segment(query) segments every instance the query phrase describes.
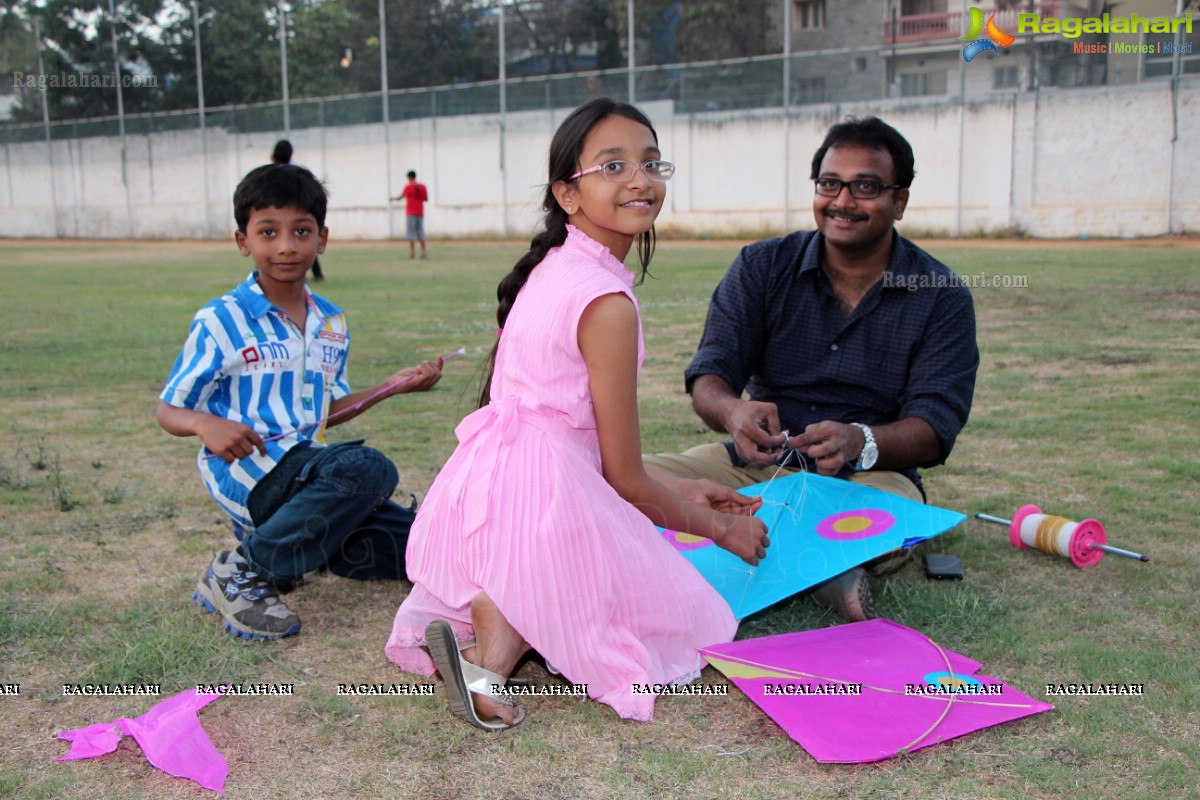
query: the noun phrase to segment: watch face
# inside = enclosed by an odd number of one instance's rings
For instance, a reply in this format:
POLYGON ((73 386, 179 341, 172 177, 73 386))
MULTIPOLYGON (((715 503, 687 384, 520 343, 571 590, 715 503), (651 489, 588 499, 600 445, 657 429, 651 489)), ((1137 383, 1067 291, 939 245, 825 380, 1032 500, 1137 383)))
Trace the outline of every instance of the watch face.
POLYGON ((862 469, 870 469, 875 465, 878 455, 878 450, 876 446, 872 445, 868 445, 861 453, 860 460, 862 469))

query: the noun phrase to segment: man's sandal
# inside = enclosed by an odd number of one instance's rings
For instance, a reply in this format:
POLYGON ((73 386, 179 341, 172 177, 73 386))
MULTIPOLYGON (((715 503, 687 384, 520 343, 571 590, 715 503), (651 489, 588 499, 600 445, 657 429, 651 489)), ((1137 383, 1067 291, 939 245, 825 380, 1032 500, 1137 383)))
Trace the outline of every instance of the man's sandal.
POLYGON ((817 586, 811 593, 814 600, 819 604, 833 609, 844 622, 856 622, 876 618, 872 592, 865 569, 858 567, 843 573, 817 586))
POLYGON ((516 719, 510 725, 498 719, 484 720, 479 718, 471 698, 472 693, 483 695, 502 705, 515 707, 515 701, 507 694, 497 692, 492 688, 506 686, 506 678, 477 666, 463 658, 452 628, 447 621, 439 619, 429 623, 425 631, 426 644, 445 685, 451 710, 455 716, 472 725, 488 732, 496 732, 508 729, 524 720, 524 710, 518 708, 516 719))

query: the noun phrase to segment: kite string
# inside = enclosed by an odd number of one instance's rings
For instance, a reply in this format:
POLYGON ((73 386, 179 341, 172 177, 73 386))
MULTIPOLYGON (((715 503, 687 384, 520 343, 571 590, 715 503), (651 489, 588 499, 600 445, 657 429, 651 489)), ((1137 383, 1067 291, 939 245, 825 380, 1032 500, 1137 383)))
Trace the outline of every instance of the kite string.
MULTIPOLYGON (((931 726, 910 743, 900 748, 895 752, 907 751, 931 735, 939 727, 949 714, 955 702, 957 693, 953 692, 946 695, 946 704, 941 713, 931 726)), ((947 672, 951 675, 955 674, 954 669, 945 651, 942 647, 927 636, 925 636, 926 641, 935 648, 945 664, 947 672)))
MULTIPOLYGON (((905 689, 896 689, 796 670, 725 653, 715 653, 719 659, 746 666, 754 667, 770 673, 772 677, 779 677, 791 680, 804 679, 814 680, 826 683, 850 686, 860 686, 864 689, 887 694, 898 694, 918 700, 943 700, 941 693, 933 695, 927 694, 909 695, 905 689)), ((952 701, 961 704, 980 706, 1011 708, 1033 708, 1029 705, 1024 703, 1005 703, 990 701, 966 699, 969 695, 962 695, 962 700, 957 697, 960 693, 953 693, 956 698, 952 701)), ((949 705, 942 715, 930 728, 911 744, 902 749, 913 746, 929 735, 944 719, 949 709, 949 705)), ((937 643, 925 637, 941 653, 950 673, 955 674, 947 656, 937 643)), ((708 652, 702 648, 701 654, 708 659, 708 652)))
POLYGON ((787 462, 796 451, 787 447, 786 443, 789 436, 789 431, 785 430, 782 433, 784 440, 784 445, 782 449, 782 457, 775 472, 767 482, 768 486, 772 483, 785 466, 787 462))
MULTIPOLYGON (((797 524, 804 506, 807 490, 807 473, 804 467, 804 461, 799 455, 799 451, 787 447, 786 443, 789 433, 785 430, 783 434, 785 443, 782 456, 775 472, 767 482, 761 493, 763 506, 778 506, 787 511, 793 524, 797 524), (770 500, 766 496, 772 484, 793 457, 795 456, 801 472, 805 473, 802 483, 799 499, 799 509, 794 509, 785 501, 770 500)), ((745 598, 752 588, 751 582, 757 573, 757 568, 752 566, 748 569, 732 566, 731 571, 749 575, 750 579, 745 585, 739 605, 745 602, 745 598)))
POLYGON ((710 749, 717 750, 715 755, 719 757, 724 756, 729 756, 742 757, 744 753, 749 752, 750 748, 747 747, 737 751, 728 751, 723 746, 712 744, 697 747, 696 750, 706 750, 710 749))
POLYGON ((797 523, 803 511, 808 490, 807 471, 803 457, 797 449, 787 447, 786 442, 789 437, 789 433, 786 429, 783 433, 785 443, 783 449, 783 454, 774 473, 766 483, 762 492, 764 505, 779 506, 787 510, 793 523, 797 523), (803 474, 800 491, 796 508, 787 502, 767 499, 766 496, 772 484, 785 468, 795 456, 798 471, 803 474))

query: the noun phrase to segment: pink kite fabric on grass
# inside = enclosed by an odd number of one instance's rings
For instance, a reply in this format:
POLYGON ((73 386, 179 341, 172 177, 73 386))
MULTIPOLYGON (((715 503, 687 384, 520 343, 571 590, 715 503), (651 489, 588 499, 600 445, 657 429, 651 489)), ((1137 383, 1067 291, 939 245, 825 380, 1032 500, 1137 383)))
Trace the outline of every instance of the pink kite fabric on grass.
POLYGON ((63 761, 90 758, 110 753, 117 749, 123 734, 134 737, 150 764, 171 775, 192 780, 207 789, 221 793, 228 773, 227 762, 211 742, 200 724, 197 711, 222 695, 215 693, 200 693, 193 689, 180 693, 158 703, 146 713, 136 718, 119 718, 111 722, 94 724, 86 727, 58 733, 58 738, 72 742, 68 754, 57 759, 63 761))
POLYGON ((991 676, 976 674, 982 664, 943 648, 919 632, 888 620, 878 619, 815 630, 740 641, 703 648, 702 655, 765 712, 816 760, 825 763, 863 763, 879 761, 946 741, 971 732, 1053 709, 1052 705, 1027 696, 991 676))

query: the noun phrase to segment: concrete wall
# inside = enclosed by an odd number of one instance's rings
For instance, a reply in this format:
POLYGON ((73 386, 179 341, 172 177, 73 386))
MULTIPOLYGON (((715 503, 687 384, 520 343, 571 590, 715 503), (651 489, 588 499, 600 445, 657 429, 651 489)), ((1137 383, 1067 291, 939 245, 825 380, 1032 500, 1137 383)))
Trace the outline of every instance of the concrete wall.
MULTIPOLYGON (((1174 101, 1168 83, 995 95, 994 99, 962 105, 950 97, 804 106, 786 118, 780 110, 677 114, 669 101, 641 106, 656 123, 665 156, 679 165, 660 225, 696 235, 759 233, 811 226, 810 159, 829 125, 849 114, 882 116, 909 137, 916 153, 917 176, 902 228, 953 236, 1018 229, 1037 237, 1113 236, 1131 237, 1200 231, 1200 186, 1195 165, 1200 155, 1200 80, 1184 80, 1174 101)), ((403 236, 404 207, 386 201, 403 187, 407 170, 414 169, 431 190, 426 229, 431 237, 530 235, 538 221, 549 138, 568 110, 508 114, 502 149, 498 116, 443 117, 391 124, 387 131, 379 124, 293 131, 296 159, 323 177, 332 192, 329 225, 339 239, 378 239, 403 236)), ((0 159, 0 237, 225 238, 233 228, 230 198, 240 175, 266 161, 278 133, 246 135, 212 129, 126 137, 124 163, 119 137, 56 141, 52 150, 43 142, 5 146, 0 159)))

